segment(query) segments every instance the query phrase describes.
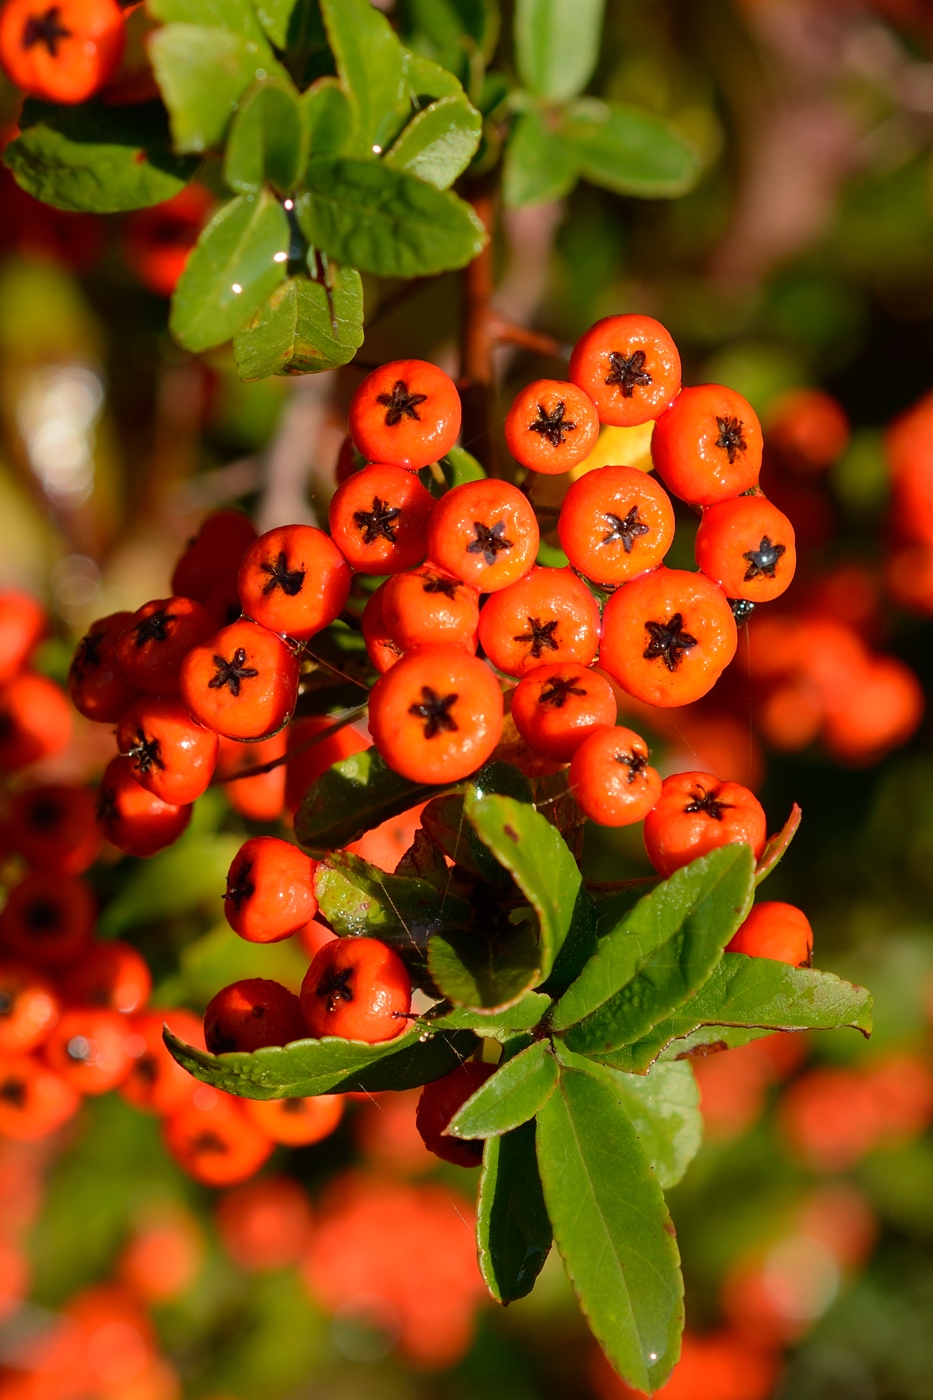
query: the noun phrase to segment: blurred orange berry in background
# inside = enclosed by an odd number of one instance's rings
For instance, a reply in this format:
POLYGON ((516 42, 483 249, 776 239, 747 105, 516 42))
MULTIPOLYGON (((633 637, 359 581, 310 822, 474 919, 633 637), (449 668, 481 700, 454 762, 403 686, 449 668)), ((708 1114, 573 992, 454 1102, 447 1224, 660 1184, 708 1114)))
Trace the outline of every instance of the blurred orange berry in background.
MULTIPOLYGON (((727 1330, 705 1336, 685 1332, 683 1338, 681 1359, 668 1382, 654 1393, 665 1400, 768 1400, 780 1369, 780 1362, 773 1352, 750 1343, 727 1330)), ((633 1400, 643 1395, 626 1386, 612 1370, 602 1353, 594 1349, 588 1377, 599 1400, 633 1400)))
POLYGON ((283 1175, 273 1175, 240 1186, 224 1195, 217 1209, 216 1221, 224 1248, 238 1266, 248 1271, 260 1272, 279 1269, 297 1263, 304 1254, 312 1226, 312 1213, 307 1194, 294 1178, 283 1175))
POLYGON ((145 288, 158 296, 167 297, 171 296, 201 230, 207 222, 216 202, 213 195, 202 185, 192 181, 171 199, 153 207, 137 210, 126 217, 124 228, 124 251, 127 262, 145 288))
POLYGON ((203 1236, 196 1217, 190 1212, 179 1207, 169 1208, 163 1207, 138 1226, 124 1247, 117 1264, 117 1273, 124 1284, 146 1303, 162 1303, 182 1295, 193 1283, 201 1266, 204 1250, 203 1236))
POLYGON ((829 467, 844 451, 849 439, 849 423, 843 407, 826 391, 810 388, 798 388, 781 394, 771 405, 766 422, 766 442, 778 450, 785 465, 802 474, 817 473, 829 467))

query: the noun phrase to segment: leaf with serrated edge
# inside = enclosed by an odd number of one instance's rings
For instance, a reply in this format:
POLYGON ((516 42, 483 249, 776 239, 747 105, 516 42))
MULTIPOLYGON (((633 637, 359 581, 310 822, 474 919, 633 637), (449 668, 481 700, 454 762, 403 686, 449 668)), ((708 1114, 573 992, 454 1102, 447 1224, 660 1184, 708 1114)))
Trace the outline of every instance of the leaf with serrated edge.
POLYGON ((577 1051, 612 1049, 640 1036, 703 985, 744 916, 752 896, 753 857, 749 846, 729 844, 679 870, 640 901, 600 943, 598 950, 555 1008, 552 1024, 555 1030, 568 1030, 568 1046, 577 1051))
POLYGON ((388 873, 349 851, 335 850, 328 853, 315 869, 314 888, 320 911, 337 935, 374 937, 400 948, 424 949, 431 935, 446 923, 461 927, 470 917, 469 907, 454 895, 445 895, 427 881, 388 873))
POLYGON ((469 1031, 429 1034, 417 1026, 392 1040, 374 1045, 332 1037, 297 1041, 283 1047, 268 1046, 253 1052, 234 1052, 217 1056, 184 1043, 165 1026, 162 1039, 173 1056, 194 1078, 239 1097, 263 1100, 349 1092, 378 1092, 416 1087, 449 1074, 473 1052, 479 1042, 469 1031))
POLYGON ((295 818, 295 831, 299 842, 313 855, 348 845, 389 818, 429 799, 444 789, 436 786, 414 783, 391 770, 373 746, 335 763, 314 782, 304 796, 295 818))
POLYGON ((774 960, 727 952, 704 987, 672 1016, 658 1023, 647 1035, 601 1059, 625 1071, 644 1073, 672 1041, 683 1039, 704 1025, 753 1027, 767 1031, 852 1028, 870 1035, 872 998, 867 991, 832 974, 812 969, 798 969, 774 960))
POLYGON ((445 930, 434 935, 428 943, 428 968, 435 985, 446 998, 471 1010, 496 1012, 517 1003, 539 980, 539 945, 534 926, 526 920, 507 934, 493 938, 486 937, 478 930, 445 930))
POLYGON ((755 877, 756 885, 760 884, 773 870, 783 857, 799 828, 802 816, 802 811, 798 804, 794 802, 790 815, 781 830, 768 839, 756 868, 755 877))
POLYGON ((427 1024, 436 1029, 469 1029, 481 1037, 503 1040, 516 1032, 533 1029, 543 1019, 551 1004, 551 998, 538 992, 527 992, 521 999, 505 1009, 493 1012, 455 1008, 428 1018, 427 1024))
POLYGON ((584 1315, 607 1358, 630 1387, 651 1393, 661 1385, 678 1359, 683 1317, 683 1286, 674 1231, 660 1186, 628 1117, 608 1084, 587 1072, 562 1067, 558 1087, 537 1116, 536 1147, 544 1197, 558 1248, 584 1315))
POLYGON ((378 161, 336 156, 313 156, 307 168, 307 190, 295 202, 300 225, 310 243, 338 261, 381 276, 401 277, 424 276, 465 266, 477 256, 489 238, 473 207, 448 190, 439 190, 412 175, 392 169, 378 161))
POLYGON ((585 916, 590 901, 583 884, 579 868, 560 832, 529 804, 502 795, 492 795, 477 799, 468 800, 464 811, 476 834, 513 878, 536 912, 539 920, 541 981, 546 979, 573 925, 585 916))
POLYGON ((421 178, 438 189, 447 189, 469 164, 479 145, 482 129, 482 117, 463 93, 438 100, 418 113, 402 131, 384 158, 386 164, 421 178))
POLYGON ((547 1041, 539 1040, 500 1066, 460 1108, 448 1124, 444 1134, 463 1139, 476 1139, 502 1135, 533 1119, 553 1093, 558 1077, 558 1066, 547 1041))
POLYGON ((625 1073, 565 1051, 559 1052, 562 1062, 602 1078, 609 1086, 634 1127, 642 1147, 662 1188, 667 1191, 681 1180, 702 1143, 703 1121, 699 1106, 699 1090, 693 1072, 688 1062, 656 1064, 647 1075, 625 1073))
POLYGON ((532 1289, 550 1250, 552 1233, 543 1198, 535 1151, 535 1124, 529 1121, 507 1135, 488 1139, 485 1144, 477 1205, 477 1253, 482 1276, 493 1299, 505 1305, 527 1295, 532 1289))

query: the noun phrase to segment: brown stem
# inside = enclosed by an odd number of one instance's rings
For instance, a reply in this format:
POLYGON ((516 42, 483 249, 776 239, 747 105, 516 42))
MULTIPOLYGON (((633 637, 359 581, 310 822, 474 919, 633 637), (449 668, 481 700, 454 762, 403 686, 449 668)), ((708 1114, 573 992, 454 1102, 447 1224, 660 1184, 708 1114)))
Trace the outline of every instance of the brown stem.
MULTIPOLYGON (((462 435, 463 445, 489 469, 493 464, 494 444, 491 431, 494 374, 493 351, 495 340, 492 327, 494 319, 490 309, 494 288, 493 249, 491 235, 483 250, 465 269, 463 281, 462 350, 461 364, 463 420, 462 435)), ((484 192, 473 199, 473 208, 490 235, 493 219, 493 199, 484 192)))
POLYGON ((568 359, 568 348, 551 336, 518 325, 493 315, 490 322, 491 337, 497 343, 505 343, 515 345, 541 355, 557 359, 568 359))
POLYGON ((611 882, 585 881, 586 887, 591 894, 598 895, 605 895, 624 892, 657 882, 661 878, 658 874, 650 877, 643 877, 621 881, 611 882))
POLYGON ((224 784, 263 775, 286 763, 298 755, 328 739, 366 713, 367 705, 360 705, 348 711, 335 723, 280 756, 259 765, 225 776, 215 775, 210 785, 224 784))

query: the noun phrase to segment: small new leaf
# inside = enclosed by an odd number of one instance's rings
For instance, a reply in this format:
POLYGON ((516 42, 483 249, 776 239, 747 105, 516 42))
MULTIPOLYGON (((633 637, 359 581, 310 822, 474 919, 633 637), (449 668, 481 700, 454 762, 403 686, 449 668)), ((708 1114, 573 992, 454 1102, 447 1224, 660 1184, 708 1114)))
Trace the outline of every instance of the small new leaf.
POLYGON ((482 117, 463 94, 441 98, 422 110, 408 123, 384 158, 386 165, 418 177, 440 190, 447 189, 469 164, 479 145, 482 128, 482 117))

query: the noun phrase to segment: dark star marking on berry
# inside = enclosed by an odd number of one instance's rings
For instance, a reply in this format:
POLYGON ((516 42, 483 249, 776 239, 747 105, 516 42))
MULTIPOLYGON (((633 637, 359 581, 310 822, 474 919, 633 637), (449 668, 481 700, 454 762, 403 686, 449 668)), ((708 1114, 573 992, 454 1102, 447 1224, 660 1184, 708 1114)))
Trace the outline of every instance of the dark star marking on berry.
POLYGON ((59 823, 64 815, 63 805, 53 798, 47 797, 39 797, 31 805, 28 815, 28 823, 34 830, 45 833, 54 829, 59 823))
POLYGON ((38 44, 44 44, 51 58, 58 58, 58 44, 60 40, 72 37, 72 32, 61 24, 61 8, 57 5, 53 5, 41 15, 33 15, 28 18, 24 27, 22 38, 22 48, 27 51, 38 44))
POLYGON ((458 693, 452 693, 442 697, 430 686, 424 685, 421 688, 421 702, 412 704, 407 711, 410 715, 424 721, 424 738, 429 740, 442 732, 457 732, 459 727, 449 710, 458 699, 458 693))
POLYGON ((50 899, 39 897, 29 903, 24 911, 24 921, 31 930, 41 935, 58 930, 61 926, 62 920, 62 912, 59 906, 50 899))
POLYGON ((610 372, 605 381, 606 385, 618 385, 624 398, 632 398, 636 387, 646 387, 652 383, 652 376, 645 370, 646 354, 641 350, 636 350, 629 356, 614 351, 609 353, 610 372))
POLYGON ((782 544, 773 542, 769 536, 764 534, 757 549, 744 552, 743 557, 748 563, 748 567, 744 576, 744 581, 749 581, 759 577, 774 578, 777 564, 786 551, 786 547, 782 544))
POLYGON ((169 636, 168 624, 177 619, 177 615, 168 612, 164 609, 159 609, 133 626, 135 644, 138 648, 150 642, 163 642, 168 640, 169 636))
POLYGON ((611 529, 603 538, 600 543, 604 545, 621 539, 626 554, 631 553, 635 540, 640 537, 650 532, 650 527, 639 520, 638 515, 638 505, 631 507, 623 518, 611 512, 604 512, 604 518, 610 523, 611 529))
POLYGON ((4 1080, 0 1088, 0 1099, 18 1109, 24 1108, 27 1100, 27 1091, 25 1082, 21 1079, 11 1077, 4 1080))
POLYGON ((573 422, 565 420, 564 416, 566 409, 565 403, 561 399, 550 414, 540 402, 537 407, 538 413, 538 419, 528 425, 528 430, 547 438, 551 445, 556 448, 561 446, 567 433, 576 430, 577 425, 573 422))
MULTIPOLYGON (((212 1154, 223 1155, 229 1151, 229 1145, 214 1132, 207 1130, 199 1134, 192 1140, 191 1147, 194 1154, 212 1154)), ((233 1039, 226 1037, 221 1037, 212 1041, 211 1053, 226 1053, 236 1049, 236 1043, 233 1039)))
POLYGON ((546 686, 539 695, 538 703, 542 705, 550 705, 556 708, 562 708, 571 695, 584 696, 588 693, 586 689, 576 685, 573 678, 554 677, 547 682, 546 686))
POLYGON ((619 764, 629 768, 628 780, 631 784, 638 775, 648 767, 648 757, 632 752, 621 751, 614 754, 615 761, 619 764))
POLYGON ((105 827, 109 827, 116 823, 119 817, 119 811, 115 791, 108 787, 101 787, 98 793, 95 812, 98 823, 105 827))
POLYGON ((719 800, 714 791, 705 789, 697 784, 693 798, 683 809, 685 813, 704 813, 714 820, 722 821, 724 811, 732 808, 734 804, 726 803, 719 800))
POLYGON ((729 417, 725 418, 717 416, 716 420, 720 436, 716 439, 715 446, 727 453, 730 465, 734 463, 738 454, 747 450, 747 444, 743 434, 743 422, 735 417, 729 417))
POLYGON ((514 636, 513 640, 523 643, 530 643, 530 655, 535 659, 539 659, 545 650, 558 650, 559 646, 554 634, 558 625, 558 619, 553 619, 544 623, 539 619, 528 616, 527 620, 529 632, 514 636))
POLYGON ((104 639, 103 631, 87 633, 77 648, 74 660, 74 670, 78 680, 82 680, 89 667, 98 667, 101 663, 100 648, 104 639))
POLYGON ((289 569, 286 552, 280 551, 274 564, 264 560, 260 566, 262 572, 270 576, 263 588, 263 594, 268 595, 278 588, 289 597, 296 597, 301 590, 306 576, 305 569, 289 569))
POLYGON ((698 645, 697 639, 684 630, 682 614, 677 612, 666 622, 646 621, 645 627, 651 639, 643 655, 643 659, 654 659, 661 658, 669 671, 674 672, 681 662, 686 651, 698 645))
POLYGON ((336 1011, 340 1002, 352 1002, 354 998, 351 982, 354 969, 349 967, 338 970, 331 965, 326 970, 315 990, 317 996, 326 999, 326 1010, 331 1013, 336 1011))
POLYGON ((138 771, 147 774, 154 766, 164 771, 166 765, 162 759, 160 741, 156 738, 147 738, 142 728, 137 728, 135 741, 128 751, 126 756, 130 758, 138 771))
POLYGON ((208 688, 219 689, 227 686, 234 697, 241 695, 241 681, 258 676, 258 670, 245 665, 247 654, 245 648, 237 648, 230 661, 216 654, 212 657, 216 670, 215 676, 208 682, 208 688))
POLYGON ((728 598, 728 602, 737 625, 741 625, 747 622, 754 611, 756 606, 754 602, 744 599, 736 599, 728 598))
POLYGON ((250 878, 253 863, 245 862, 239 868, 233 876, 228 872, 224 900, 230 900, 235 906, 238 914, 240 912, 242 904, 250 899, 255 892, 255 887, 250 878))
POLYGON ((353 518, 356 526, 363 536, 363 544, 370 545, 381 537, 394 544, 397 540, 395 523, 401 515, 401 507, 389 507, 389 502, 374 496, 371 511, 355 511, 353 518))
POLYGON ((505 520, 500 520, 491 529, 483 523, 474 521, 475 540, 466 546, 466 552, 472 554, 481 553, 486 564, 491 566, 495 563, 497 555, 513 547, 513 542, 504 536, 505 520))
POLYGON ((377 396, 377 402, 386 408, 385 425, 393 428, 405 417, 417 421, 421 421, 416 407, 426 401, 427 395, 409 393, 407 384, 400 380, 395 383, 391 394, 381 394, 377 396))
POLYGON ((436 575, 426 575, 423 579, 423 591, 428 594, 442 594, 451 600, 455 599, 459 584, 457 580, 436 575))

